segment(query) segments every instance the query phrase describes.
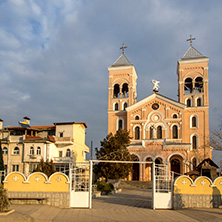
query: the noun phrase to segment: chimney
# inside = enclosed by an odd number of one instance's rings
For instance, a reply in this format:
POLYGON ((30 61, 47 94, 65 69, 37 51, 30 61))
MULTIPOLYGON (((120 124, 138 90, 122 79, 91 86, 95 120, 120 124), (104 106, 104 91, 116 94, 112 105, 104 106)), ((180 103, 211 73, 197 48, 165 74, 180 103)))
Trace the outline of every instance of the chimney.
POLYGON ((24 122, 25 122, 29 125, 30 125, 30 121, 31 119, 29 117, 25 116, 24 118, 23 116, 24 122))
POLYGON ((0 130, 4 129, 3 128, 3 121, 4 120, 0 119, 0 130))

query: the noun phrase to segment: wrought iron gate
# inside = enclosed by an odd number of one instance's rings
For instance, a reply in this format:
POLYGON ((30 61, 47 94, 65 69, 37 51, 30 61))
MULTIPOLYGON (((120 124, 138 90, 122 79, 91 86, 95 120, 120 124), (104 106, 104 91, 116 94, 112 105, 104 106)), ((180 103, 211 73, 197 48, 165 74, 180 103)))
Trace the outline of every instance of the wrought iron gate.
POLYGON ((174 176, 174 172, 168 170, 168 169, 167 165, 157 165, 153 164, 153 189, 153 209, 172 209, 172 191, 174 176))
POLYGON ((92 162, 85 162, 83 163, 75 163, 70 169, 70 207, 79 208, 91 208, 91 200, 92 190, 91 192, 92 186, 92 162))

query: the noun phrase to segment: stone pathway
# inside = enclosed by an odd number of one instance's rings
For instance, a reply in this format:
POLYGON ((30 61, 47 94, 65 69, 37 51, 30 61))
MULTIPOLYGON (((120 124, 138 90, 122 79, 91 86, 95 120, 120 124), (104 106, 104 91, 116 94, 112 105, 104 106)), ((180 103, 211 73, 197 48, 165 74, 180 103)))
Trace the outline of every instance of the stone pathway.
POLYGON ((187 209, 174 211, 174 210, 155 210, 150 209, 151 205, 151 192, 148 190, 134 190, 126 189, 121 193, 108 196, 102 196, 101 198, 93 199, 93 209, 63 209, 41 205, 13 205, 15 212, 7 216, 0 216, 0 221, 7 222, 11 221, 32 222, 68 222, 72 221, 79 222, 100 222, 104 221, 111 222, 135 222, 150 221, 161 222, 159 221, 168 222, 174 222, 181 221, 185 222, 204 221, 222 221, 222 209, 187 209))

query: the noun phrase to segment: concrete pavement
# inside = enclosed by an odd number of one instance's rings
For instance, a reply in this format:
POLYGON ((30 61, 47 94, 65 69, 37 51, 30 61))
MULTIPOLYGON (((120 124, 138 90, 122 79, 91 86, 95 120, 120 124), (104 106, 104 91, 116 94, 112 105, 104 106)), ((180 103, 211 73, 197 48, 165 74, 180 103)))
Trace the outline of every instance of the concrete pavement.
POLYGON ((0 221, 9 222, 7 221, 38 222, 47 222, 51 221, 56 222, 66 222, 70 221, 83 222, 83 221, 90 222, 98 222, 102 221, 113 222, 117 222, 121 221, 124 222, 155 221, 157 222, 162 221, 167 222, 184 221, 182 222, 191 221, 222 221, 222 209, 187 209, 174 211, 174 210, 155 210, 150 209, 151 205, 151 192, 147 190, 134 190, 126 189, 121 193, 102 197, 93 200, 93 209, 63 209, 41 205, 12 205, 11 208, 15 209, 15 212, 7 216, 0 216, 0 221))

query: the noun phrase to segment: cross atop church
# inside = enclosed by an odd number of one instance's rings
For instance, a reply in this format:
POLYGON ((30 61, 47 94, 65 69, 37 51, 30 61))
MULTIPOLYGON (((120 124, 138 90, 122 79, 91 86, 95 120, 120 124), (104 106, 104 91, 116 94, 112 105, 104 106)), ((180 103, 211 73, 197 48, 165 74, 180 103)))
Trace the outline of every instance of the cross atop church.
POLYGON ((119 48, 122 49, 122 54, 124 54, 125 50, 125 48, 127 48, 127 46, 125 46, 124 42, 122 45, 123 46, 119 48))
POLYGON ((185 41, 190 41, 190 46, 192 46, 192 41, 195 40, 196 40, 196 38, 192 38, 192 35, 190 35, 190 38, 185 41))

